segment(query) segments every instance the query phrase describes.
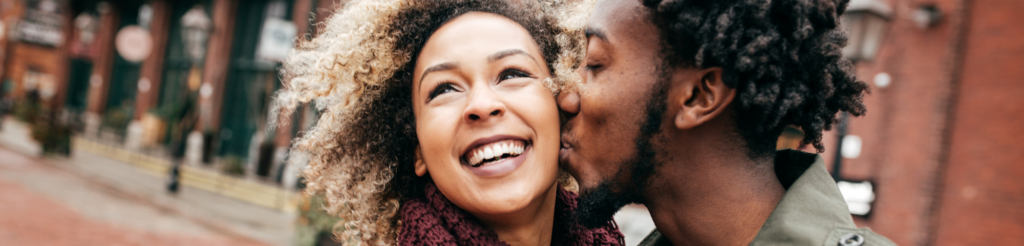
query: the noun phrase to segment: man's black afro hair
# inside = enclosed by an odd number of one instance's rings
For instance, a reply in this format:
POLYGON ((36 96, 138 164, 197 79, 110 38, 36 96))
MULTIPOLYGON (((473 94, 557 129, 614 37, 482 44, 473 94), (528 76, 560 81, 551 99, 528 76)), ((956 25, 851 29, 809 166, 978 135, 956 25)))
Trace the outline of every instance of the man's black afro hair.
POLYGON ((788 126, 792 125, 804 131, 803 143, 811 144, 820 152, 824 149, 821 143, 822 133, 838 121, 837 112, 844 111, 856 116, 864 115, 866 109, 861 100, 870 88, 863 82, 856 79, 852 62, 842 58, 842 50, 848 38, 840 28, 840 16, 845 10, 848 0, 643 0, 660 31, 668 65, 675 66, 690 66, 702 68, 719 67, 723 69, 723 80, 729 86, 738 90, 733 104, 739 133, 747 142, 753 157, 766 157, 773 153, 778 136, 788 126))

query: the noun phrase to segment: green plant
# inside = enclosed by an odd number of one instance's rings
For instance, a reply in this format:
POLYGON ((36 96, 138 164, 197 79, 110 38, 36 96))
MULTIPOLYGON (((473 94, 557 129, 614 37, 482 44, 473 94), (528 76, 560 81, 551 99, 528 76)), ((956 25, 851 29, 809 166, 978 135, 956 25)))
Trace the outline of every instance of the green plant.
POLYGON ((244 176, 245 172, 245 163, 243 159, 237 156, 229 155, 224 157, 220 163, 220 168, 222 173, 234 176, 244 176))
POLYGON ((182 116, 180 116, 187 105, 185 102, 177 102, 175 103, 169 103, 150 109, 149 112, 164 120, 169 122, 178 120, 182 116))
POLYGON ((134 111, 134 102, 127 100, 122 104, 123 106, 110 109, 106 112, 103 118, 103 126, 108 128, 124 130, 128 127, 127 126, 132 119, 134 111))
POLYGON ((42 155, 59 155, 68 156, 70 155, 71 141, 70 142, 71 135, 71 131, 69 127, 64 124, 54 123, 50 120, 50 124, 38 124, 34 125, 33 130, 35 134, 37 126, 42 126, 44 132, 41 137, 37 141, 41 143, 42 151, 42 155))
POLYGON ((323 209, 325 201, 322 194, 312 196, 304 196, 302 201, 298 207, 298 216, 296 222, 296 245, 303 246, 339 244, 335 242, 321 242, 326 239, 322 235, 331 235, 330 238, 334 238, 332 232, 334 225, 342 219, 328 213, 323 209))
POLYGON ((25 122, 32 124, 36 123, 39 119, 44 113, 44 109, 41 104, 38 100, 24 99, 14 105, 13 112, 14 116, 18 119, 25 122))
POLYGON ((40 143, 41 147, 42 155, 46 156, 51 155, 61 155, 68 156, 70 153, 70 147, 71 129, 66 122, 62 122, 58 120, 56 115, 50 114, 39 114, 31 123, 31 136, 36 142, 40 143))

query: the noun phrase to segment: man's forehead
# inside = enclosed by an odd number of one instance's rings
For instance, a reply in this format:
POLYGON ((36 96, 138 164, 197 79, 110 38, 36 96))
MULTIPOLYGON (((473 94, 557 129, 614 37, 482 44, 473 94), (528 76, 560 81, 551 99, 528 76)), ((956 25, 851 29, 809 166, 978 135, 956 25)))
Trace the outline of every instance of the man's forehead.
POLYGON ((596 4, 587 24, 588 35, 593 34, 600 35, 602 39, 609 40, 622 39, 639 35, 649 35, 655 33, 648 33, 648 31, 653 30, 653 24, 647 19, 647 13, 644 9, 639 0, 600 0, 596 4))

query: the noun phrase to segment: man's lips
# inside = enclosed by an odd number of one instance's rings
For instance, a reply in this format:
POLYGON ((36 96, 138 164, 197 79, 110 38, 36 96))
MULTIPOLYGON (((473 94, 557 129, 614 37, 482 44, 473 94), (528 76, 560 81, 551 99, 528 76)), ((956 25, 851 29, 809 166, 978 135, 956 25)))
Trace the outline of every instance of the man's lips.
POLYGON ((573 129, 567 124, 563 126, 563 129, 560 135, 561 143, 562 148, 570 148, 575 145, 576 141, 575 134, 574 135, 572 131, 573 129))
POLYGON ((573 149, 574 146, 576 146, 576 141, 575 137, 571 134, 567 132, 563 132, 560 137, 561 140, 560 145, 560 149, 564 150, 567 149, 573 149))
POLYGON ((577 178, 579 173, 575 166, 575 153, 571 147, 567 148, 564 147, 559 150, 559 165, 562 169, 566 171, 571 175, 577 178))
POLYGON ((559 165, 565 170, 574 176, 578 174, 576 169, 574 167, 573 162, 577 159, 576 152, 577 140, 574 135, 570 126, 565 124, 561 136, 561 140, 559 152, 559 165))
POLYGON ((559 151, 559 162, 561 166, 565 167, 569 166, 569 156, 573 150, 573 146, 574 146, 572 137, 567 134, 563 134, 561 139, 562 139, 559 151))
POLYGON ((559 159, 560 163, 564 165, 567 160, 566 160, 568 157, 569 151, 572 151, 572 145, 568 143, 563 141, 561 144, 559 151, 559 159))

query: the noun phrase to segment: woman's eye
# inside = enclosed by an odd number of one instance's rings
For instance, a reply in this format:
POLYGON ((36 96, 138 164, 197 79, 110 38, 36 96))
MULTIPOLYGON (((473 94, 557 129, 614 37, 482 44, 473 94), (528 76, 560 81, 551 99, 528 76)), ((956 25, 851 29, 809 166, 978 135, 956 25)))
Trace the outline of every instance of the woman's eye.
POLYGON ((586 68, 589 71, 594 71, 599 69, 603 67, 602 65, 598 64, 591 63, 587 63, 586 68))
POLYGON ((452 83, 446 83, 448 82, 440 84, 436 87, 430 92, 428 96, 428 100, 433 99, 438 96, 445 93, 456 91, 456 89, 452 83))
POLYGON ((526 77, 532 77, 532 75, 528 73, 518 69, 506 69, 501 73, 499 77, 501 81, 510 79, 526 77))

